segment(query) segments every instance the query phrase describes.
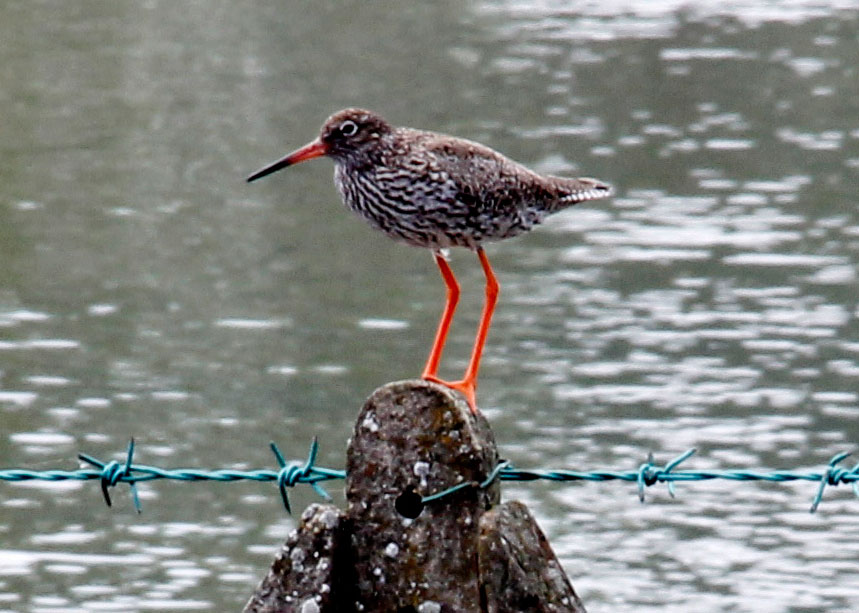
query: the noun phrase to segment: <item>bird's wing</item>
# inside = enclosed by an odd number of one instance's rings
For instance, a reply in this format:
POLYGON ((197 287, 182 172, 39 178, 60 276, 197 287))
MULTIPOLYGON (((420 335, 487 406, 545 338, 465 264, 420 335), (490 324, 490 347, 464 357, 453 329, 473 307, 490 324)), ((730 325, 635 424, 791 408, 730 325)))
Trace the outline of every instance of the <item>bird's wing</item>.
POLYGON ((536 207, 544 212, 552 212, 584 201, 605 198, 612 194, 611 186, 592 178, 572 178, 538 174, 526 167, 479 143, 451 137, 441 138, 437 137, 426 142, 427 150, 432 153, 440 168, 447 172, 456 183, 463 197, 477 197, 484 207, 497 211, 536 207))
POLYGON ((526 179, 537 178, 536 174, 520 164, 509 159, 488 147, 469 140, 450 137, 444 137, 432 134, 423 144, 422 148, 432 160, 432 166, 448 177, 456 187, 457 197, 461 202, 482 211, 491 210, 498 213, 516 208, 528 200, 536 199, 544 195, 536 193, 526 194, 522 191, 539 191, 537 184, 526 179))

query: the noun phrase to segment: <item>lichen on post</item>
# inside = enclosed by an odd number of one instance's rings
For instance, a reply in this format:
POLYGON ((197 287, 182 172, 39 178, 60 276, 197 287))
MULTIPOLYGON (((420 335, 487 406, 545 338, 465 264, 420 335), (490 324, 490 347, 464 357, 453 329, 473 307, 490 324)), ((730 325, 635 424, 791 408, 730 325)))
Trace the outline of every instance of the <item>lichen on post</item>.
POLYGON ((497 482, 486 488, 470 487, 424 505, 420 499, 464 482, 482 483, 498 462, 494 437, 483 415, 473 415, 460 395, 445 387, 422 381, 408 381, 384 385, 369 398, 359 415, 347 454, 347 516, 352 525, 351 549, 357 577, 357 602, 392 612, 405 607, 444 605, 443 610, 466 612, 481 610, 477 570, 477 525, 481 515, 499 501, 500 488, 497 482))

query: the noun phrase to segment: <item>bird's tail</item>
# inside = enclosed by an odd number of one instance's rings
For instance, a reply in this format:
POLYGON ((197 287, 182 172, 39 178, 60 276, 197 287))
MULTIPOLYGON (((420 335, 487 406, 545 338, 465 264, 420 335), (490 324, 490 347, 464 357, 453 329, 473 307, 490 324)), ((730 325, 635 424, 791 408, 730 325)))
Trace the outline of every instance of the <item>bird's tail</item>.
POLYGON ((562 209, 576 204, 581 202, 605 198, 611 196, 614 190, 611 185, 592 178, 558 178, 557 183, 558 192, 557 203, 557 209, 562 209))

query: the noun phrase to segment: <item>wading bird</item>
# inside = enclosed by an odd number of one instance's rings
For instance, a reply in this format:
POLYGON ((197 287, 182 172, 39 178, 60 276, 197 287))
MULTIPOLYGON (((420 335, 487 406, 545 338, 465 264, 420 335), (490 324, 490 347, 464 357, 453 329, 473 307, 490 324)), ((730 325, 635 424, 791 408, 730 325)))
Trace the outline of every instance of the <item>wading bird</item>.
POLYGON ((294 164, 326 155, 335 162, 334 181, 345 205, 394 240, 432 250, 447 289, 446 304, 421 378, 446 385, 464 394, 473 413, 477 412, 475 395, 480 360, 498 295, 498 284, 483 248, 483 242, 510 238, 531 229, 548 215, 584 201, 608 197, 612 187, 591 178, 566 178, 539 174, 479 143, 423 130, 392 126, 376 113, 351 107, 329 116, 315 140, 249 176, 248 183, 294 164), (459 285, 448 263, 445 250, 450 247, 465 247, 477 253, 486 278, 485 301, 469 364, 461 381, 439 380, 437 370, 460 293, 459 285))

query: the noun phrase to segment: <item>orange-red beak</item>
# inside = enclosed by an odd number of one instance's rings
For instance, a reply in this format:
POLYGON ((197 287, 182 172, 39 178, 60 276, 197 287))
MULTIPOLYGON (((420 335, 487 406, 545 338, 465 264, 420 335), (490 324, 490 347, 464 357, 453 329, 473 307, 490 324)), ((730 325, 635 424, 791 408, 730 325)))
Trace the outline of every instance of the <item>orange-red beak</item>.
POLYGON ((327 154, 328 150, 327 146, 321 140, 317 139, 275 162, 262 168, 248 177, 246 182, 251 182, 275 172, 283 168, 311 159, 323 156, 327 154))

